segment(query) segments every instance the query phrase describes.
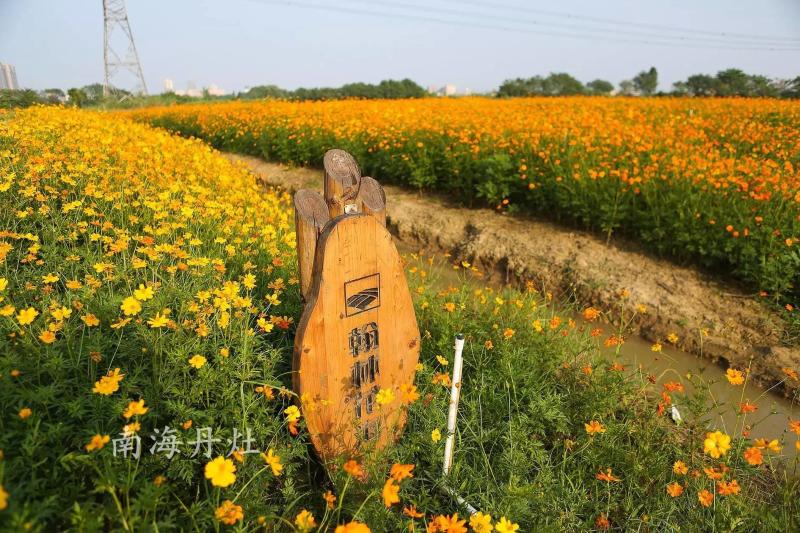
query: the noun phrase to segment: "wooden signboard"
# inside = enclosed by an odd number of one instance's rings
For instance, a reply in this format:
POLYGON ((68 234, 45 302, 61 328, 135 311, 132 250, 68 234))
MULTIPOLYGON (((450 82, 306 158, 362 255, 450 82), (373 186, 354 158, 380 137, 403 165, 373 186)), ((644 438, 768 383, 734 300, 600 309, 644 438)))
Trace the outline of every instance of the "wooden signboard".
POLYGON ((325 196, 310 190, 299 190, 295 196, 295 215, 297 226, 297 246, 302 294, 305 304, 295 340, 293 364, 294 387, 299 397, 312 442, 323 459, 332 460, 343 454, 354 455, 371 450, 379 450, 398 438, 404 424, 403 388, 413 385, 420 347, 420 336, 400 257, 385 226, 385 194, 373 178, 362 177, 353 157, 341 150, 330 150, 325 157, 325 196))

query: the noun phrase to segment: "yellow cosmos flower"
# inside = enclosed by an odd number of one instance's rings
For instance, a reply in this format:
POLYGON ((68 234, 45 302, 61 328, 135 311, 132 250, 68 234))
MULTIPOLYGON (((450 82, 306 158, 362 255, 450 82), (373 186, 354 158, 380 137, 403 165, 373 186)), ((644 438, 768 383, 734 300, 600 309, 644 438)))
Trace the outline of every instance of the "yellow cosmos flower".
POLYGON ((483 512, 478 512, 471 516, 469 522, 470 526, 475 533, 488 533, 492 532, 494 528, 492 524, 492 519, 491 515, 482 513, 483 512))
POLYGON ((266 454, 262 453, 261 452, 261 456, 265 463, 271 468, 273 475, 278 476, 282 473, 283 467, 279 456, 274 453, 273 449, 270 448, 266 454))
POLYGON ((51 314, 56 320, 61 321, 67 320, 72 314, 72 310, 67 307, 61 306, 63 307, 58 307, 52 310, 51 314))
POLYGON ((51 284, 57 282, 59 279, 59 277, 51 273, 41 277, 44 284, 51 284))
POLYGON ((719 431, 708 432, 704 441, 704 453, 716 459, 717 459, 726 454, 731 446, 731 437, 719 431))
POLYGON ((93 313, 89 313, 81 317, 81 320, 85 323, 87 327, 94 327, 100 325, 100 321, 93 313))
POLYGON ((295 524, 299 532, 305 533, 310 531, 316 526, 316 522, 314 516, 307 510, 303 509, 298 514, 295 519, 295 524))
POLYGON ((24 420, 31 416, 32 412, 33 411, 29 408, 26 407, 21 409, 18 413, 19 418, 24 420))
POLYGON ((235 473, 236 467, 232 460, 219 456, 205 465, 205 477, 211 481, 212 485, 224 488, 234 483, 236 479, 235 473))
POLYGON ((132 316, 136 315, 141 312, 142 308, 140 301, 133 297, 126 297, 123 301, 120 308, 123 312, 125 316, 132 316))
POLYGON ((202 368, 206 364, 207 360, 204 356, 197 354, 189 358, 189 363, 193 368, 198 369, 202 368))
POLYGON ((440 441, 442 437, 441 434, 440 430, 438 428, 431 431, 431 439, 434 443, 440 441))
POLYGON ((300 419, 301 415, 298 406, 292 405, 283 410, 286 417, 287 422, 292 423, 296 422, 300 419))
POLYGON ((56 339, 56 334, 49 330, 45 330, 39 335, 39 339, 44 343, 46 344, 50 344, 54 342, 56 339))
POLYGON ((143 284, 139 284, 138 289, 134 290, 133 296, 138 300, 143 302, 152 299, 154 296, 154 292, 152 286, 146 286, 143 284))
POLYGON ((160 328, 165 326, 169 323, 169 319, 165 316, 158 312, 153 318, 148 320, 147 323, 153 328, 160 328))
POLYGON ((85 445, 86 452, 90 452, 102 449, 110 440, 110 436, 106 435, 96 434, 91 439, 89 443, 85 445))
POLYGON ((102 376, 99 381, 95 382, 92 392, 103 395, 111 395, 119 389, 119 384, 125 376, 120 373, 120 368, 116 368, 112 371, 109 371, 106 376, 102 376))
POLYGON ((2 292, 7 288, 8 284, 8 280, 5 278, 4 277, 0 277, 0 292, 2 292))
POLYGON ((395 400, 395 392, 391 389, 380 389, 376 396, 376 402, 380 405, 387 405, 395 400))
POLYGON ((141 399, 137 401, 130 401, 122 416, 126 419, 130 419, 134 416, 138 416, 146 414, 149 410, 149 408, 145 407, 145 399, 141 399))
POLYGON ((495 526, 495 531, 498 533, 513 533, 519 530, 520 526, 517 524, 512 522, 503 516, 500 519, 495 526))
POLYGON ((4 487, 0 484, 0 510, 2 510, 6 509, 8 505, 8 501, 9 493, 5 491, 4 487))
POLYGON ((131 318, 124 318, 126 319, 122 319, 115 323, 111 324, 111 328, 114 329, 119 329, 127 325, 127 324, 131 322, 131 318))
POLYGON ((22 326, 31 324, 39 314, 37 310, 30 306, 29 308, 19 311, 16 318, 20 325, 22 326))

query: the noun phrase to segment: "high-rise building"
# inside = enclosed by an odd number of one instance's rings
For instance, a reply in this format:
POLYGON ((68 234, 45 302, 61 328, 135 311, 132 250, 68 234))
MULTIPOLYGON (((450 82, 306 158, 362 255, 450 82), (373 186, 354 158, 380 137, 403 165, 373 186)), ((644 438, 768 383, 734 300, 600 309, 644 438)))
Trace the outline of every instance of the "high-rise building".
POLYGON ((0 63, 0 89, 5 89, 18 90, 19 87, 14 66, 9 64, 0 63))
POLYGON ((163 80, 164 92, 168 93, 170 92, 174 92, 174 84, 172 79, 168 78, 167 78, 163 80))

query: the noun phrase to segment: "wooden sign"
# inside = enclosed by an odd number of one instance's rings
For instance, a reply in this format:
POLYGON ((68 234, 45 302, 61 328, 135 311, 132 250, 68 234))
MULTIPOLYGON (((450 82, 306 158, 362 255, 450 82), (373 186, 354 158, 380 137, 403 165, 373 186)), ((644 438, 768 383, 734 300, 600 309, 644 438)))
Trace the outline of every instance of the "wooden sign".
POLYGON ((420 346, 420 336, 400 257, 385 226, 385 194, 376 180, 362 176, 353 157, 341 150, 330 150, 325 157, 325 197, 306 189, 295 194, 295 213, 301 289, 305 304, 295 340, 293 364, 294 387, 299 397, 312 442, 323 459, 330 460, 346 453, 351 455, 382 448, 397 439, 405 422, 404 389, 413 385, 420 346))

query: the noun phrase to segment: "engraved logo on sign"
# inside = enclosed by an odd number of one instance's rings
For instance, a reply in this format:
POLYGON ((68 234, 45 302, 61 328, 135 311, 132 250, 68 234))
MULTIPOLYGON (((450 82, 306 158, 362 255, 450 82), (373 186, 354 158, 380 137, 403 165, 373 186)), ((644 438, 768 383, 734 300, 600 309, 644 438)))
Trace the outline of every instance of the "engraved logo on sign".
POLYGON ((346 282, 344 286, 345 298, 345 314, 348 317, 376 308, 380 306, 380 273, 371 275, 346 282))

